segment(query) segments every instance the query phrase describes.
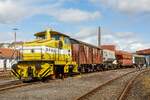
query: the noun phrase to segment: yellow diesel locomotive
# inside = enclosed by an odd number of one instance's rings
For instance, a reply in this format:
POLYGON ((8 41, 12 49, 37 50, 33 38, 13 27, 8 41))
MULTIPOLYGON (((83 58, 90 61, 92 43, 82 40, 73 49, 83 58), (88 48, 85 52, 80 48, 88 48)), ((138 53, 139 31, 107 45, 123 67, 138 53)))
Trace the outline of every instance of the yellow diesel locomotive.
POLYGON ((42 79, 48 77, 55 78, 58 74, 58 76, 62 74, 68 74, 70 71, 74 73, 78 73, 78 66, 76 62, 74 61, 72 61, 72 54, 70 37, 64 34, 48 29, 48 30, 41 32, 36 33, 35 35, 36 39, 32 41, 23 43, 21 47, 17 48, 18 51, 19 49, 19 59, 16 64, 13 64, 12 66, 12 70, 11 70, 13 74, 14 75, 19 79, 23 80, 42 79))

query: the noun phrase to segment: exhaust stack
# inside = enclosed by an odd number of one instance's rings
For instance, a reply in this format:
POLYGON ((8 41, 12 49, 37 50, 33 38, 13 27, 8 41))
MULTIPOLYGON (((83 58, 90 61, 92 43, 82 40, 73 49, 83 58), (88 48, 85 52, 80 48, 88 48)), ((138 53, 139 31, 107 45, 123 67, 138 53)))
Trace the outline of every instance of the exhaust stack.
POLYGON ((99 25, 98 30, 98 45, 100 48, 101 44, 101 27, 99 25))

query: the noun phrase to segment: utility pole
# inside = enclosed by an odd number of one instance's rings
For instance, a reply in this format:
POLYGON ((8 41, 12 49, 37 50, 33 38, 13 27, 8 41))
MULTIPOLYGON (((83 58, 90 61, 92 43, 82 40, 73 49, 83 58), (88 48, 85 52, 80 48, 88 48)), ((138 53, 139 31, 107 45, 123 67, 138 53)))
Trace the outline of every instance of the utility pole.
POLYGON ((98 30, 98 45, 100 48, 101 44, 101 27, 99 25, 98 30))

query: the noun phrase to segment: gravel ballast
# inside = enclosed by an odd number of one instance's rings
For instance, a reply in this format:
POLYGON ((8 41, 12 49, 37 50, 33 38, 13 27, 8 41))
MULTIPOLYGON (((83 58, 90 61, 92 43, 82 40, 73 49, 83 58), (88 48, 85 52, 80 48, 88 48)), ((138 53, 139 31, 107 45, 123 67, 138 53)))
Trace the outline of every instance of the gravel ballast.
POLYGON ((136 79, 131 88, 127 96, 126 100, 150 100, 150 71, 149 71, 147 72, 146 72, 141 75, 136 79))
POLYGON ((0 92, 0 100, 74 100, 86 93, 90 91, 100 85, 112 79, 124 74, 132 71, 136 69, 129 68, 131 69, 125 69, 113 70, 101 72, 92 73, 74 77, 70 77, 63 80, 58 79, 56 80, 51 80, 50 82, 46 83, 42 83, 32 85, 19 88, 14 89, 7 91, 0 92))

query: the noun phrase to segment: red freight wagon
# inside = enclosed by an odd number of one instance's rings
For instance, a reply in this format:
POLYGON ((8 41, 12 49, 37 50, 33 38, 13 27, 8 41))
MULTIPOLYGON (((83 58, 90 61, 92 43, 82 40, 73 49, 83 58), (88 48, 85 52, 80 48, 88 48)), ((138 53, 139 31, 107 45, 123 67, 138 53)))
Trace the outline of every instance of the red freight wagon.
POLYGON ((131 66, 133 64, 132 60, 128 59, 119 59, 118 62, 123 66, 131 66))
POLYGON ((116 58, 121 59, 132 59, 132 54, 124 51, 116 51, 116 58))
POLYGON ((72 45, 72 55, 73 61, 76 61, 77 62, 80 67, 81 65, 84 69, 88 68, 88 70, 91 69, 93 69, 93 65, 94 67, 101 66, 99 65, 103 63, 102 62, 101 49, 100 48, 86 43, 73 39, 71 39, 72 45))
POLYGON ((121 66, 132 66, 133 65, 132 58, 132 54, 124 51, 116 51, 116 58, 118 62, 121 66))

